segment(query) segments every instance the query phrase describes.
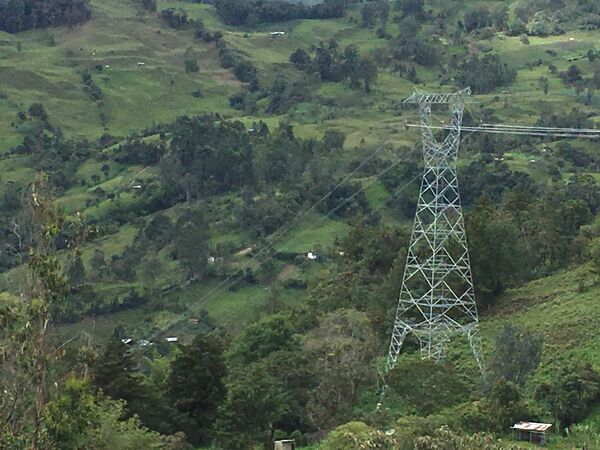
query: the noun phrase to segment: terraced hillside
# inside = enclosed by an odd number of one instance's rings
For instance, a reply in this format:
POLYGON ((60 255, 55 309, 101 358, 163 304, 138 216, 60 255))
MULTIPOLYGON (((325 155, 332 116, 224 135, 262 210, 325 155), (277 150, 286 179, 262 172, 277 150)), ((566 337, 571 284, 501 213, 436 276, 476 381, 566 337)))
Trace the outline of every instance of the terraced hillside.
MULTIPOLYGON (((30 252, 35 246, 28 206, 30 187, 41 171, 66 219, 55 242, 71 288, 54 319, 54 338, 62 341, 88 334, 90 344, 100 349, 119 329, 122 337, 159 342, 172 335, 186 344, 207 327, 222 328, 232 355, 257 321, 267 329, 274 316, 289 325, 308 359, 316 357, 308 348, 331 314, 338 312, 348 326, 363 330, 363 313, 376 353, 366 352, 360 366, 376 365, 387 348, 419 184, 421 165, 419 130, 404 126, 418 121, 417 111, 401 104, 414 89, 449 92, 472 85, 474 94, 465 114, 465 124, 495 123, 577 128, 600 128, 600 34, 593 2, 549 2, 450 0, 379 2, 347 4, 341 17, 267 21, 252 12, 242 25, 229 25, 223 0, 216 5, 179 0, 157 0, 156 11, 135 0, 91 0, 92 19, 78 25, 0 34, 0 221, 2 228, 0 290, 18 297, 24 290, 30 252), (87 237, 74 248, 66 244, 80 224, 87 237)), ((559 139, 464 132, 459 157, 459 171, 486 354, 493 359, 496 335, 509 323, 544 337, 539 364, 521 387, 523 397, 534 404, 535 390, 574 362, 600 367, 596 332, 600 235, 600 162, 597 139, 559 139)), ((353 401, 328 418, 307 398, 295 399, 303 412, 266 419, 245 444, 257 443, 261 433, 301 430, 302 440, 355 418, 388 429, 399 416, 462 415, 461 405, 482 405, 475 366, 466 347, 457 342, 448 355, 461 380, 471 385, 458 403, 439 403, 427 414, 406 400, 401 383, 391 389, 386 418, 370 414, 376 399, 377 375, 358 372, 353 401)), ((576 421, 598 427, 595 397, 576 421)), ((540 400, 529 416, 562 421, 540 400)), ((412 341, 399 366, 418 365, 412 341)), ((334 351, 317 355, 324 364, 316 373, 327 373, 334 351)), ((449 113, 435 109, 433 119, 443 127, 449 113)), ((555 449, 580 442, 555 437, 555 449)), ((228 359, 231 374, 241 369, 228 359)), ((328 390, 328 379, 315 384, 328 390)), ((160 348, 167 361, 174 355, 160 348)))

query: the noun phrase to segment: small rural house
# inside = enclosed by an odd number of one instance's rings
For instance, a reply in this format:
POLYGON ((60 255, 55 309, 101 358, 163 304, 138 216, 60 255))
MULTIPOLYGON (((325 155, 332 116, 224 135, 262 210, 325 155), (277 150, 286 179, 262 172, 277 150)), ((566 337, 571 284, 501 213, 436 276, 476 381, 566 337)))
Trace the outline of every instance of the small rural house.
POLYGON ((274 450, 294 450, 296 449, 295 445, 295 441, 292 439, 288 439, 286 440, 279 440, 274 442, 274 450))
POLYGON ((540 444, 545 445, 547 441, 547 432, 552 426, 552 424, 529 422, 518 422, 511 427, 513 430, 516 439, 523 441, 527 441, 540 444))

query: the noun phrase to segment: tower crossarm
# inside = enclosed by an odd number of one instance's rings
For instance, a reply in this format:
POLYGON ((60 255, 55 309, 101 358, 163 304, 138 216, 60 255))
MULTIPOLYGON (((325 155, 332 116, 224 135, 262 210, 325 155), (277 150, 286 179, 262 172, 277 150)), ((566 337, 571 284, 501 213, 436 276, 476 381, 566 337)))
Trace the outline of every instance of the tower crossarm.
POLYGON ((424 92, 416 88, 412 94, 402 102, 405 104, 449 104, 457 102, 467 103, 471 92, 470 88, 467 88, 454 93, 432 93, 424 92))

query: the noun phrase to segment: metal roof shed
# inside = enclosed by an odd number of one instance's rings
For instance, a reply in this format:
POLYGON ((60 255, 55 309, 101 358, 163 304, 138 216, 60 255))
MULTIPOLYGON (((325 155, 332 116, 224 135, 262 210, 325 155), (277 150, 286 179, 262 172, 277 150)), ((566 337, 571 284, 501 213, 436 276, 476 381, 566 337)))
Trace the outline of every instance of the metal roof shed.
POLYGON ((274 442, 274 450, 294 450, 296 449, 295 442, 293 439, 287 439, 283 440, 279 440, 274 442))
POLYGON ((545 445, 547 441, 547 433, 553 424, 530 422, 519 422, 510 427, 513 429, 516 439, 526 441, 537 443, 545 445))

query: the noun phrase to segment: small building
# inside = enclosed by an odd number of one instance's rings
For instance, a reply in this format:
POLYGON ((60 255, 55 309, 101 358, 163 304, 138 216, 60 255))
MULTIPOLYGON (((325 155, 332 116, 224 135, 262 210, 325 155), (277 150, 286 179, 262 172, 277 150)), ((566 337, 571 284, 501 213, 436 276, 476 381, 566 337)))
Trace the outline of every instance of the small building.
POLYGON ((250 255, 253 251, 254 250, 254 246, 250 246, 236 253, 236 256, 241 257, 250 255))
POLYGON ((544 445, 547 443, 547 433, 553 424, 530 422, 518 422, 511 427, 517 440, 523 441, 527 441, 544 445))
POLYGON ((274 450, 294 450, 296 449, 295 445, 295 441, 292 439, 287 439, 285 440, 278 440, 274 442, 274 450))
POLYGON ((307 259, 312 260, 314 260, 313 261, 318 259, 318 255, 317 254, 312 252, 308 252, 307 257, 307 259))
POLYGON ((178 338, 176 337, 168 337, 164 340, 169 343, 174 343, 178 342, 178 338))

